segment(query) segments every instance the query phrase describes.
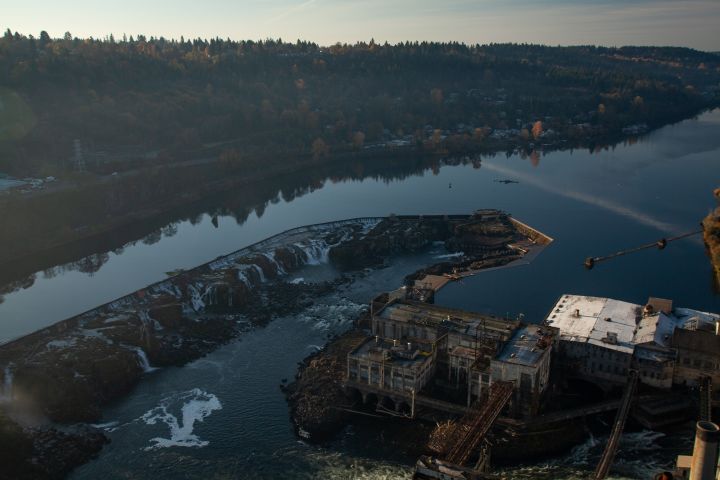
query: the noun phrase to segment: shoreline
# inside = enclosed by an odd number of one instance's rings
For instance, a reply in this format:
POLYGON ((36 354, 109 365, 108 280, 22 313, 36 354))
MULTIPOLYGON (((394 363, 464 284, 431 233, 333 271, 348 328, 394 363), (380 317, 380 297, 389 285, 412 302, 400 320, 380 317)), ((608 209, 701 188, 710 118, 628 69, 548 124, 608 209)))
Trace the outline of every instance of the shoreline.
MULTIPOLYGON (((703 237, 705 245, 707 249, 711 264, 713 266, 715 287, 717 291, 720 291, 720 207, 717 207, 706 216, 701 223, 703 230, 703 237)), ((716 199, 720 202, 720 187, 714 193, 716 199)))
MULTIPOLYGON (((239 174, 233 170, 222 177, 200 185, 193 183, 195 189, 191 192, 178 187, 184 193, 170 195, 120 215, 112 214, 112 221, 104 220, 73 232, 72 237, 26 251, 12 252, 11 256, 0 260, 0 271, 12 273, 0 274, 0 290, 13 291, 30 276, 44 269, 77 261, 89 255, 103 253, 140 239, 134 237, 117 243, 118 232, 124 229, 144 230, 143 225, 156 224, 157 220, 187 206, 199 204, 213 196, 231 191, 235 188, 287 178, 307 170, 340 167, 352 161, 371 161, 389 157, 397 162, 408 158, 433 159, 440 161, 447 157, 460 157, 470 155, 494 155, 505 152, 525 152, 540 151, 544 154, 578 148, 595 148, 599 145, 615 145, 624 141, 649 135, 661 128, 688 120, 715 108, 710 106, 692 115, 655 126, 639 136, 618 133, 589 136, 581 140, 558 138, 551 143, 540 145, 536 148, 534 144, 513 139, 491 139, 478 147, 450 153, 447 149, 427 150, 417 146, 387 146, 380 148, 335 151, 317 158, 298 152, 292 158, 299 160, 286 164, 270 167, 268 171, 239 174)), ((64 188, 35 192, 32 197, 25 197, 15 194, 0 198, 0 208, 9 207, 13 203, 40 198, 51 198, 55 195, 70 192, 80 192, 103 185, 113 187, 106 177, 101 177, 81 187, 64 188)), ((136 170, 121 175, 139 177, 152 170, 165 171, 201 169, 210 168, 215 175, 219 169, 217 157, 199 162, 195 160, 181 162, 177 165, 163 164, 136 170)))
MULTIPOLYGON (((142 378, 158 366, 183 365, 204 355, 251 329, 262 327, 275 317, 297 313, 312 303, 312 299, 349 280, 344 274, 334 281, 318 284, 288 283, 281 280, 287 274, 307 264, 329 261, 344 271, 356 271, 381 264, 384 257, 405 251, 417 251, 440 239, 452 239, 452 225, 484 221, 470 215, 438 216, 369 217, 301 227, 279 234, 147 287, 86 312, 0 346, 0 360, 4 402, 0 408, 17 414, 28 413, 47 422, 70 423, 96 422, 101 419, 103 406, 129 393, 142 378), (23 405, 23 412, 13 411, 13 405, 23 405)), ((491 242, 519 239, 522 234, 498 211, 496 223, 501 237, 479 237, 491 242)), ((507 255, 518 254, 508 248, 507 255)))

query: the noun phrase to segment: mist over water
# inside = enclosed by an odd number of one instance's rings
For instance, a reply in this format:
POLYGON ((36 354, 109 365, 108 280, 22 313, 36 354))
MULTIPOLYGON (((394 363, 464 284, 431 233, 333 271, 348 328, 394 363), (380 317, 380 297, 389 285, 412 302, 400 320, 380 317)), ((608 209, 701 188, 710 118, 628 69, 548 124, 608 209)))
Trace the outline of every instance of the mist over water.
MULTIPOLYGON (((193 212, 193 218, 172 221, 152 235, 105 254, 92 273, 58 267, 50 276, 39 272, 31 286, 6 293, 0 307, 0 338, 13 338, 163 279, 167 271, 195 266, 287 229, 305 224, 374 215, 432 213, 468 213, 479 208, 500 208, 555 238, 555 242, 528 266, 486 272, 449 285, 435 298, 439 304, 505 315, 523 313, 528 321, 540 321, 562 293, 608 296, 641 304, 650 296, 672 298, 675 305, 720 313, 720 297, 713 288, 711 268, 699 237, 674 242, 663 251, 649 250, 603 263, 590 272, 583 268, 584 257, 602 255, 694 229, 714 204, 712 189, 720 185, 720 110, 654 132, 635 143, 597 151, 552 152, 542 156, 506 155, 483 158, 481 164, 445 165, 430 171, 409 164, 404 174, 382 175, 327 178, 293 196, 276 191, 260 204, 237 205, 226 195, 227 208, 193 212), (504 179, 518 180, 517 185, 494 182, 504 179)), ((373 448, 384 429, 350 427, 326 449, 300 443, 292 431, 284 398, 278 387, 282 379, 293 379, 299 361, 325 343, 329 335, 343 331, 376 292, 398 286, 403 276, 444 253, 432 250, 421 256, 395 258, 391 268, 374 271, 334 294, 316 300, 315 304, 295 317, 281 318, 184 367, 152 371, 131 395, 107 409, 102 423, 112 440, 97 460, 76 470, 72 478, 258 478, 409 478, 410 455, 373 448)), ((622 478, 646 478, 650 469, 667 468, 679 452, 691 449, 684 435, 666 436, 651 432, 629 432, 623 437, 615 471, 622 478)), ((512 478, 587 478, 602 450, 604 438, 591 438, 564 457, 501 470, 512 478)), ((323 245, 310 245, 311 263, 287 280, 314 282, 337 275, 327 263, 323 245)))

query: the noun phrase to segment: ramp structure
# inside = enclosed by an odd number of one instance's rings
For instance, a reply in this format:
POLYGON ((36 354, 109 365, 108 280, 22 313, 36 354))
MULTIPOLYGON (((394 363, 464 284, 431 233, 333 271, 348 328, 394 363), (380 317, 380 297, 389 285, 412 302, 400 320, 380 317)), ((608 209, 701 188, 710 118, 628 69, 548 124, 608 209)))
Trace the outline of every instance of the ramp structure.
POLYGON ((602 480, 606 478, 608 474, 616 453, 620 438, 624 428, 629 412, 631 408, 637 383, 638 373, 636 370, 630 370, 627 382, 620 405, 618 409, 611 434, 599 463, 596 468, 594 478, 596 480, 602 480))

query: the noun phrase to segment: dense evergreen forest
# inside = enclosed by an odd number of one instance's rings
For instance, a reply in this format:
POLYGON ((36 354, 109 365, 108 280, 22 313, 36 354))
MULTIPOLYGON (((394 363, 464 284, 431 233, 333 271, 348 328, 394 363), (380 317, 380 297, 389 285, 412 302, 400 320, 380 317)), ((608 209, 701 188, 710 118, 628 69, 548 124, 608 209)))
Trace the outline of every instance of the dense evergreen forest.
POLYGON ((204 40, 167 40, 162 38, 78 39, 69 34, 54 40, 43 31, 37 38, 7 31, 0 41, 0 171, 20 175, 61 175, 78 167, 76 159, 82 158, 83 168, 105 174, 126 169, 212 157, 242 168, 257 170, 272 156, 279 160, 289 154, 314 157, 393 145, 451 152, 493 146, 579 145, 620 135, 632 125, 645 124, 650 128, 690 116, 719 102, 720 55, 681 48, 645 47, 606 48, 589 46, 563 47, 509 44, 469 45, 456 43, 342 44, 324 47, 309 42, 204 40))

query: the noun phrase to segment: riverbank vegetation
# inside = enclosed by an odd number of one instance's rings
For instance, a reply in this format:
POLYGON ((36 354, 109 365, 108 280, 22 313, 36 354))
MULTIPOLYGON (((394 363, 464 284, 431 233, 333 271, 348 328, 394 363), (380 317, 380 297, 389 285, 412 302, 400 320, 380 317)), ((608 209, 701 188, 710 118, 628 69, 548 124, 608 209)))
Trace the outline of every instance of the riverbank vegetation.
MULTIPOLYGON (((720 206, 712 211, 703 221, 704 239, 711 261, 713 265, 715 281, 716 286, 720 289, 720 206)), ((714 190, 714 197, 720 202, 720 188, 714 190)))
MULTIPOLYGON (((331 176, 353 178, 370 164, 390 166, 404 164, 414 171, 422 160, 436 170, 442 156, 519 151, 536 165, 543 151, 584 146, 594 151, 615 141, 694 114, 718 104, 720 56, 683 48, 627 47, 549 47, 533 45, 469 45, 450 43, 355 44, 324 47, 307 42, 162 39, 142 37, 94 39, 36 37, 7 32, 0 41, 0 171, 17 176, 58 176, 42 188, 0 195, 0 241, 3 284, 52 265, 87 257, 85 271, 101 266, 108 250, 143 236, 172 211, 227 191, 279 191, 268 186, 256 187, 261 181, 287 184, 281 177, 302 175, 311 190, 322 182, 308 171, 335 169, 331 176), (72 247, 83 242, 94 244, 89 248, 72 247)), ((239 222, 255 207, 244 202, 239 222)), ((296 194, 280 186, 282 198, 296 194)), ((274 196, 264 192, 260 205, 274 196)))
POLYGON ((684 48, 636 47, 610 48, 588 46, 562 47, 516 44, 468 45, 458 43, 340 44, 324 47, 308 42, 163 39, 143 36, 116 39, 50 38, 44 31, 37 38, 7 31, 0 41, 0 96, 5 107, 0 117, 0 170, 17 174, 60 174, 77 169, 106 173, 208 157, 250 170, 266 168, 268 161, 258 162, 258 155, 274 155, 274 162, 285 162, 283 154, 304 155, 313 160, 337 152, 386 147, 411 147, 445 151, 461 151, 509 141, 522 145, 582 143, 647 129, 682 119, 718 103, 720 56, 684 48))

